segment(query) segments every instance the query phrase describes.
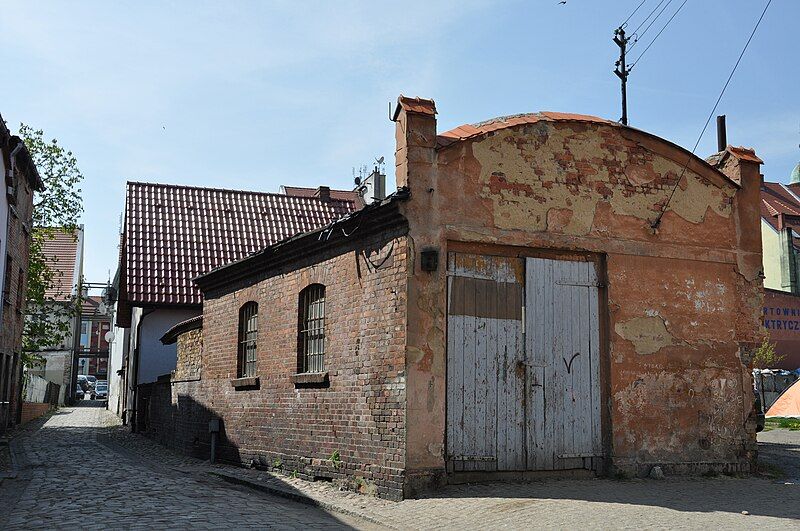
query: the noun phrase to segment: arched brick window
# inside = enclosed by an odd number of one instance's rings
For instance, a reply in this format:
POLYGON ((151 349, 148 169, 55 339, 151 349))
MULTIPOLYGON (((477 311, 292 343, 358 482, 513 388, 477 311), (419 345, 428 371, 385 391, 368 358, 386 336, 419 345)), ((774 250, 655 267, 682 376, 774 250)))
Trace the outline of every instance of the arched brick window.
POLYGON ((248 302, 242 306, 239 312, 239 335, 238 358, 238 377, 248 377, 255 376, 256 370, 257 335, 258 321, 258 304, 254 302, 248 302))
POLYGON ((299 325, 298 348, 298 372, 304 373, 311 372, 324 372, 325 338, 325 286, 320 284, 312 284, 299 293, 299 325))

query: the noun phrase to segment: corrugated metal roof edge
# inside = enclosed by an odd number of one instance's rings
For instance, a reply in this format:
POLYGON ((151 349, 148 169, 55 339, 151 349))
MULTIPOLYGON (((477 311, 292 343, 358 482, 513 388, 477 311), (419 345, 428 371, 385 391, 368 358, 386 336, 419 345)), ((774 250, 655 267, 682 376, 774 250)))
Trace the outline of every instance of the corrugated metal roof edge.
MULTIPOLYGON (((363 216, 374 216, 378 219, 372 221, 381 221, 381 214, 387 212, 386 220, 387 226, 377 222, 371 227, 372 231, 385 229, 393 221, 398 221, 388 211, 389 207, 395 206, 398 202, 407 200, 410 196, 408 188, 402 187, 382 201, 373 203, 355 212, 323 227, 307 232, 296 235, 276 243, 239 260, 223 265, 193 279, 203 293, 210 290, 244 278, 261 268, 255 264, 268 260, 282 251, 312 240, 315 235, 318 242, 324 233, 334 234, 332 229, 337 226, 357 219, 362 221, 363 216)), ((313 252, 319 252, 330 247, 326 245, 319 248, 313 252)), ((405 218, 398 214, 404 223, 405 218)), ((331 243, 340 243, 337 239, 331 243)), ((324 241, 329 242, 330 236, 324 241)), ((364 235, 363 230, 360 235, 364 235)))

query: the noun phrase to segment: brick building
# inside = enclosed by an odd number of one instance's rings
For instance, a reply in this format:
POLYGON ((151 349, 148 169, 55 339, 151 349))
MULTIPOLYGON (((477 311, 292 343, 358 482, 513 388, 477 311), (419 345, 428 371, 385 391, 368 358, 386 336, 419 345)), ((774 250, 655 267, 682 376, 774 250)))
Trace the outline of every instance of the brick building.
POLYGON ((21 408, 22 374, 21 352, 30 238, 34 191, 43 190, 43 184, 27 149, 19 137, 11 135, 0 116, 0 169, 4 178, 5 187, 0 196, 0 282, 2 289, 2 303, 0 307, 0 432, 20 421, 21 408))
POLYGON ((135 419, 138 385, 155 382, 158 376, 174 370, 176 366, 176 347, 159 343, 159 338, 173 325, 201 313, 202 295, 191 280, 196 276, 295 234, 316 228, 348 214, 357 208, 356 194, 321 187, 317 189, 293 188, 280 194, 134 182, 128 182, 120 254, 115 286, 118 297, 109 368, 109 402, 111 409, 136 429, 135 419))
POLYGON ((221 419, 221 458, 317 479, 341 481, 359 490, 399 499, 446 482, 528 477, 554 472, 647 474, 655 464, 669 474, 749 470, 756 455, 749 360, 758 339, 763 296, 759 217, 760 161, 751 150, 728 147, 707 162, 662 138, 613 122, 588 116, 545 112, 499 118, 437 134, 434 102, 401 97, 395 112, 397 192, 339 221, 274 245, 196 278, 203 295, 203 316, 167 332, 162 341, 178 343, 178 368, 146 389, 148 433, 162 442, 201 456, 209 456, 208 420, 221 419))

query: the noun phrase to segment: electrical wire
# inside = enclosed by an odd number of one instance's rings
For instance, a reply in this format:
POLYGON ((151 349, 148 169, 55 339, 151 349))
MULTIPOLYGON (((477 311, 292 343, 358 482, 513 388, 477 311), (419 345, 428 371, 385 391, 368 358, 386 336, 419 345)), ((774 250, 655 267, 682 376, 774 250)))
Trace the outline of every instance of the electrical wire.
POLYGON ((643 26, 658 9, 663 3, 666 0, 660 0, 659 2, 647 16, 631 34, 632 35, 633 35, 637 34, 638 30, 643 26))
POLYGON ((633 62, 628 69, 632 69, 638 62, 641 58, 649 49, 675 17, 678 14, 688 1, 689 0, 684 0, 682 4, 678 8, 667 21, 658 33, 648 45, 645 49, 633 62))
POLYGON ((742 50, 717 99, 692 150, 689 158, 684 165, 675 185, 668 199, 665 203, 657 217, 651 225, 651 228, 656 229, 659 225, 664 214, 673 197, 692 158, 723 96, 745 53, 768 9, 772 0, 768 0, 759 18, 742 50))
POLYGON ((660 17, 669 6, 673 0, 669 0, 642 32, 641 34, 636 34, 634 41, 628 49, 629 52, 649 30, 660 17))
POLYGON ((642 6, 647 0, 642 0, 641 2, 626 19, 620 26, 620 27, 624 27, 626 26, 628 22, 642 6))

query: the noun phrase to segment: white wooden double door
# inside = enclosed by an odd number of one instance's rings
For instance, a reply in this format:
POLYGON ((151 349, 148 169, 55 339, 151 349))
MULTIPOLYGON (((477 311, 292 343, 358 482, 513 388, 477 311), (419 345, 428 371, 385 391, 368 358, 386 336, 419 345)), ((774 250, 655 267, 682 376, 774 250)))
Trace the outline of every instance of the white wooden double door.
POLYGON ((592 458, 602 456, 601 430, 598 274, 595 262, 448 253, 447 375, 447 457, 449 471, 512 471, 593 468, 592 458))

